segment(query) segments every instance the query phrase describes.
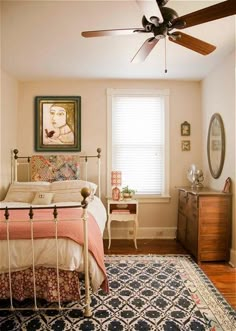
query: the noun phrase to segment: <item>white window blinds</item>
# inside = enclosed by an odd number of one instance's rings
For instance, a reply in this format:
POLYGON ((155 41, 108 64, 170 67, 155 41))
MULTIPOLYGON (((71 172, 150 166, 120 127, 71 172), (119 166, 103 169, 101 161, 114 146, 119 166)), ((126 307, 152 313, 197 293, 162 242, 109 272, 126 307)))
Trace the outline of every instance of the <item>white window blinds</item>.
POLYGON ((112 96, 111 123, 111 170, 118 170, 122 172, 122 186, 129 185, 130 188, 135 189, 137 194, 146 195, 146 194, 155 195, 160 195, 166 193, 166 174, 166 146, 166 121, 167 117, 166 108, 166 96, 159 93, 153 95, 152 93, 142 94, 134 93, 133 95, 129 93, 127 95, 123 94, 115 94, 112 96))

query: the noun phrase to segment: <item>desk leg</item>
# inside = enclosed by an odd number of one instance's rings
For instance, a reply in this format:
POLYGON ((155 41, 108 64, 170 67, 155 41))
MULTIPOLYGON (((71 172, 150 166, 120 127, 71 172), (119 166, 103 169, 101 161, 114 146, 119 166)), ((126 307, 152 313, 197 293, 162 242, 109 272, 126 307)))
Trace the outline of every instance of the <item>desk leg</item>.
POLYGON ((109 240, 108 249, 110 249, 111 243, 111 221, 109 216, 108 218, 108 222, 107 226, 108 232, 108 236, 109 240))
POLYGON ((136 250, 137 248, 137 235, 138 223, 138 219, 136 216, 134 223, 134 243, 136 250))

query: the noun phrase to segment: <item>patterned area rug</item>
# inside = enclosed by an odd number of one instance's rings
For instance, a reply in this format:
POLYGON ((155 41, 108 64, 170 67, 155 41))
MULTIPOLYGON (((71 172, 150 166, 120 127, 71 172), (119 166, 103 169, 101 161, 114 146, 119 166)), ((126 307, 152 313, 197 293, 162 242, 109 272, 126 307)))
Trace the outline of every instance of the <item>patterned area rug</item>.
MULTIPOLYGON (((76 303, 68 303, 69 310, 57 311, 51 305, 41 302, 45 306, 52 309, 36 311, 30 310, 10 312, 6 310, 0 311, 0 330, 9 331, 18 330, 26 331, 33 330, 85 330, 138 330, 142 331, 161 330, 166 331, 189 330, 201 331, 206 330, 217 331, 221 330, 230 331, 236 331, 236 312, 224 299, 206 276, 189 256, 176 256, 172 255, 162 256, 158 255, 120 256, 106 256, 106 265, 110 287, 110 294, 105 294, 101 291, 92 297, 92 304, 93 314, 92 318, 83 318, 82 308, 76 303)), ((1 302, 0 307, 7 303, 1 302)), ((29 301, 23 304, 28 305, 29 301)))

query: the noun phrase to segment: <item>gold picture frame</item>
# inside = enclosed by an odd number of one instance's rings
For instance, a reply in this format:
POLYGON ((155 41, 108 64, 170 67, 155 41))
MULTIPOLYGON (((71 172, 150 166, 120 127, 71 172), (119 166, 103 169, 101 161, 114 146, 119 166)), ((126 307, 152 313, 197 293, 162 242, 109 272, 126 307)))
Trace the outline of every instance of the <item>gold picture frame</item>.
POLYGON ((81 151, 81 96, 37 96, 35 99, 35 150, 38 151, 48 152, 55 151, 81 151))

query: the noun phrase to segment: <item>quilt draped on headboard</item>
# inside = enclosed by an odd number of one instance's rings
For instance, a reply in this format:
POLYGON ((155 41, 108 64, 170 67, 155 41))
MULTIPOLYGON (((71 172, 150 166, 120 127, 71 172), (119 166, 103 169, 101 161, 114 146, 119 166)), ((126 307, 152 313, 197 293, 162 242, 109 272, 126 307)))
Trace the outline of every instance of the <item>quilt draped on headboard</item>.
POLYGON ((79 156, 75 155, 33 155, 31 158, 31 180, 34 181, 50 181, 48 182, 67 180, 80 179, 80 165, 79 160, 80 160, 79 156))

